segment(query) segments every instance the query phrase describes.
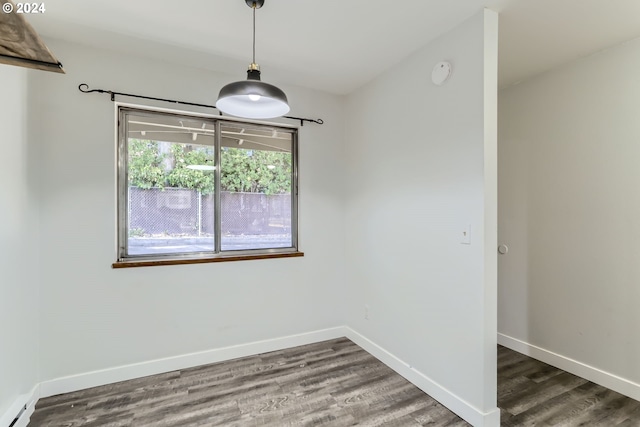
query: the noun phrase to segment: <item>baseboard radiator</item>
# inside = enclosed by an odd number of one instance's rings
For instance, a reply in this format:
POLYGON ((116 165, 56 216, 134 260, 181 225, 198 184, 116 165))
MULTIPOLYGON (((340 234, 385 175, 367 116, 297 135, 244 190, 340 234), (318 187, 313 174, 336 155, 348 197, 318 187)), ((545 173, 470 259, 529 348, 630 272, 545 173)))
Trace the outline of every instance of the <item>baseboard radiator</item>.
POLYGON ((0 414, 0 427, 25 427, 29 424, 31 415, 33 414, 38 397, 38 388, 37 385, 30 394, 19 396, 14 403, 4 414, 0 414))
MULTIPOLYGON (((20 422, 20 424, 23 424, 23 420, 21 423, 21 418, 26 413, 27 409, 27 405, 25 404, 20 410, 18 414, 14 417, 14 420, 10 423, 9 427, 17 427, 19 422, 20 422)), ((28 420, 27 418, 27 422, 28 424, 28 420)))

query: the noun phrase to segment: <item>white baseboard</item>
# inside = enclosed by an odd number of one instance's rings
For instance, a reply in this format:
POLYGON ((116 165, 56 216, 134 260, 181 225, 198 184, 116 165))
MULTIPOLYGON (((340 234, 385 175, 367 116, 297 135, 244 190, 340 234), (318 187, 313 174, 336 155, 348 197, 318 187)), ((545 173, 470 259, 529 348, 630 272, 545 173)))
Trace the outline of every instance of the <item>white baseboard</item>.
POLYGON ((4 414, 0 415, 0 427, 7 427, 11 425, 19 414, 19 417, 13 427, 26 427, 30 420, 30 416, 34 413, 35 405, 39 397, 39 385, 37 385, 28 393, 17 397, 13 403, 4 414))
POLYGON ((337 338, 345 337, 345 328, 341 327, 333 328, 250 343, 155 360, 122 366, 54 379, 40 383, 40 397, 46 397, 137 378, 208 364, 299 346, 337 338))
POLYGON ((500 427, 500 411, 497 407, 485 413, 431 379, 427 376, 357 332, 350 328, 346 327, 346 337, 371 354, 406 379, 475 427, 500 427))
POLYGON ((508 348, 578 376, 603 386, 634 399, 640 401, 640 384, 628 380, 613 374, 564 356, 520 340, 503 334, 498 333, 498 343, 508 348))

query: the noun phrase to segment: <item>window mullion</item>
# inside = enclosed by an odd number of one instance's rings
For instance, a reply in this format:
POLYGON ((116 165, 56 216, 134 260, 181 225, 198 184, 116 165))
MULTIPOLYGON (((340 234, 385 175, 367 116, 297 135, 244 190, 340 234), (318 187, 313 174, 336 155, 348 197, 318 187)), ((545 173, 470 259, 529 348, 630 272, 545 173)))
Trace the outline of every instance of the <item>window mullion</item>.
POLYGON ((215 179, 214 186, 214 240, 215 238, 214 244, 215 252, 220 254, 221 250, 221 143, 222 139, 221 132, 221 126, 220 121, 216 120, 215 125, 215 168, 214 175, 215 179))

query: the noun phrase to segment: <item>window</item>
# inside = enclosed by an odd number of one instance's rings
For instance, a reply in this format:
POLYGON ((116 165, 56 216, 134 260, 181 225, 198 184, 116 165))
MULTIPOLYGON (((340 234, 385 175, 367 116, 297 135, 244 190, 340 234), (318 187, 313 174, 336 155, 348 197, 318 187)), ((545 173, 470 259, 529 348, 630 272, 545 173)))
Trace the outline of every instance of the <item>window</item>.
POLYGON ((147 265, 167 263, 194 262, 299 254, 297 247, 297 132, 294 128, 236 121, 223 118, 163 112, 120 106, 118 110, 119 121, 118 166, 118 261, 114 266, 147 265))

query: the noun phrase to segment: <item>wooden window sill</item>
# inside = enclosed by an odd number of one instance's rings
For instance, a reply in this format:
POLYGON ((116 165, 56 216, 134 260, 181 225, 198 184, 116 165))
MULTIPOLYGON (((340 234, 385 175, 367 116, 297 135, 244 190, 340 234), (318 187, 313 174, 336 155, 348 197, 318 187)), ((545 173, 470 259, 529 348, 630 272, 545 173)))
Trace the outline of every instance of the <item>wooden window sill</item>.
POLYGON ((305 256, 303 252, 288 252, 286 253, 270 253, 250 255, 245 254, 241 255, 226 255, 215 257, 201 258, 179 259, 151 260, 140 260, 120 261, 112 263, 112 268, 123 268, 142 267, 155 266, 172 265, 195 264, 222 262, 269 259, 299 257, 305 256))

